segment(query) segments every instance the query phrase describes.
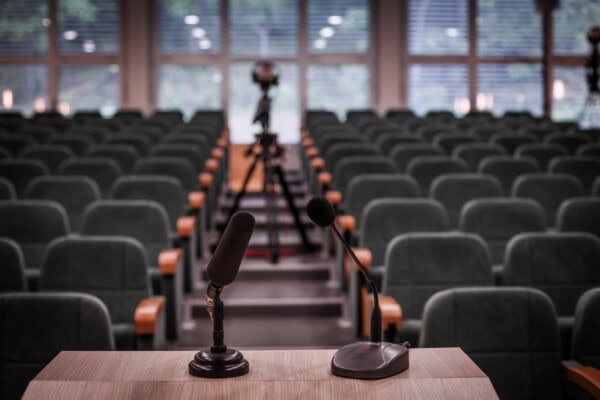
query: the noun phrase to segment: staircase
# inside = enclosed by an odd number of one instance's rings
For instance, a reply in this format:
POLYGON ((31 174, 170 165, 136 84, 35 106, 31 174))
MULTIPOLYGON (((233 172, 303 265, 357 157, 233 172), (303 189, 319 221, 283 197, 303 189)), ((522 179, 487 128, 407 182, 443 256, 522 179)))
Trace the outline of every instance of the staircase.
MULTIPOLYGON (((280 255, 278 262, 270 262, 266 202, 262 193, 246 193, 242 199, 239 209, 252 213, 256 220, 256 225, 246 254, 235 281, 224 289, 221 296, 225 305, 225 327, 226 343, 236 347, 337 347, 353 340, 350 327, 345 318, 345 298, 334 281, 333 260, 326 256, 322 246, 324 232, 310 221, 305 212, 305 205, 310 197, 298 162, 288 162, 284 172, 303 226, 314 249, 307 253, 283 193, 277 193, 277 222, 279 235, 280 255)), ((204 307, 204 295, 207 285, 207 279, 203 273, 208 260, 200 260, 199 265, 200 277, 196 282, 193 295, 186 301, 186 324, 176 348, 194 348, 211 344, 212 326, 204 307)), ((228 190, 224 190, 218 202, 219 208, 214 215, 214 225, 220 230, 224 225, 236 194, 228 190)), ((212 231, 213 244, 217 241, 218 233, 212 231)), ((288 149, 287 154, 297 154, 297 149, 288 149)))

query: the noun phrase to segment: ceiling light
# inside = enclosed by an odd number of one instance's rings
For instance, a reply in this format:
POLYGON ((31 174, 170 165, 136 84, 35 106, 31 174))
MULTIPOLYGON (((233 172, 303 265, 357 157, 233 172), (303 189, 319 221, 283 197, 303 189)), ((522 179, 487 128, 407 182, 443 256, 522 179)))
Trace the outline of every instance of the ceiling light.
POLYGON ((325 27, 320 30, 320 36, 324 38, 330 38, 335 34, 335 30, 331 27, 325 27))
POLYGON ((196 15, 186 15, 184 18, 184 23, 188 25, 194 25, 199 23, 199 17, 196 15))
POLYGON ((333 15, 328 17, 328 23, 332 25, 339 25, 343 23, 343 19, 341 16, 337 15, 333 15))
POLYGON ((193 37, 194 37, 199 39, 204 37, 206 33, 206 31, 202 28, 196 27, 198 28, 193 28, 191 33, 193 37))
POLYGON ((68 41, 70 41, 75 40, 78 36, 78 35, 77 31, 73 30, 70 30, 63 32, 63 38, 68 41))
POLYGON ((212 42, 208 39, 204 38, 199 41, 199 45, 200 49, 205 50, 210 49, 212 46, 212 42))
POLYGON ((316 40, 315 39, 314 46, 315 48, 319 49, 323 49, 326 47, 327 43, 326 39, 320 38, 316 40))
POLYGON ((447 37, 454 38, 458 37, 460 34, 460 33, 459 29, 452 27, 448 28, 447 28, 445 33, 447 37))

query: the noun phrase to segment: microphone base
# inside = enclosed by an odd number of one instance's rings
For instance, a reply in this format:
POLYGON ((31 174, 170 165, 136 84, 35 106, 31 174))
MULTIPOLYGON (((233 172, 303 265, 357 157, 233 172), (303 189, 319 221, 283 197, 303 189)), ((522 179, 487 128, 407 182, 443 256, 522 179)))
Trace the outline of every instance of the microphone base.
POLYGON ((209 348, 204 348, 195 355, 193 360, 189 364, 189 373, 194 376, 206 378, 227 378, 245 375, 249 372, 249 365, 248 361, 244 359, 242 353, 234 349, 229 348, 222 352, 214 352, 209 348))
POLYGON ((349 344, 341 348, 334 354, 331 364, 331 370, 332 374, 342 377, 361 379, 380 379, 390 377, 406 370, 409 366, 409 354, 408 347, 398 344, 382 342, 378 343, 366 341, 363 341, 349 344))

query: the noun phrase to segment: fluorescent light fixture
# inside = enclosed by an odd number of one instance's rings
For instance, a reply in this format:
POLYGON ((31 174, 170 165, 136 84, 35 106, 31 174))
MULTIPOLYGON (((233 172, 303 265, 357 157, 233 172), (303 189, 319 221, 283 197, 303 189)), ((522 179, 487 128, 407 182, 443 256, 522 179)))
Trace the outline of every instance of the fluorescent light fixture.
POLYGON ((320 38, 316 40, 315 39, 314 46, 315 48, 319 49, 323 49, 326 47, 327 43, 326 39, 320 38))
POLYGON ((198 38, 199 39, 205 37, 206 33, 206 32, 203 28, 197 27, 195 28, 193 28, 191 33, 194 38, 198 38))
POLYGON ((85 40, 83 43, 83 51, 86 53, 91 53, 95 52, 96 48, 96 45, 94 41, 92 40, 85 40))
POLYGON ((562 100, 565 98, 566 92, 565 84, 563 80, 561 79, 555 79, 553 83, 553 98, 556 100, 562 100))
POLYGON ((458 37, 460 34, 460 33, 459 29, 452 27, 448 27, 450 28, 447 28, 445 33, 447 37, 454 38, 458 37))
POLYGON ((328 17, 328 23, 332 25, 339 25, 343 23, 343 19, 341 16, 337 15, 333 15, 328 17))
POLYGON ((184 18, 184 23, 188 25, 193 25, 198 24, 200 19, 199 18, 197 15, 186 15, 184 18))
POLYGON ((330 38, 335 35, 335 30, 331 27, 325 27, 320 30, 320 36, 324 38, 330 38))
POLYGON ((198 42, 200 49, 205 50, 207 50, 211 48, 212 47, 212 43, 209 39, 205 38, 202 39, 198 42))
POLYGON ((7 110, 12 109, 13 105, 13 91, 10 89, 4 89, 2 93, 2 104, 3 108, 7 110))
POLYGON ((78 36, 78 35, 77 31, 73 30, 70 30, 63 32, 63 38, 68 41, 70 41, 75 40, 78 36))

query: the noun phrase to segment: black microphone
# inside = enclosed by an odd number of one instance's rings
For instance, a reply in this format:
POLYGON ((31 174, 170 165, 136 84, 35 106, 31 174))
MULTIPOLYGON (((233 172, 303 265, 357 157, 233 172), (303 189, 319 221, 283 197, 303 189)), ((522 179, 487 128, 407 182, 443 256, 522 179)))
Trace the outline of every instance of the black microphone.
POLYGON ((255 218, 249 213, 241 211, 235 213, 231 218, 224 232, 214 253, 207 266, 207 275, 210 280, 206 296, 206 307, 211 319, 213 319, 213 309, 215 296, 221 292, 224 286, 228 285, 235 279, 255 225, 255 218))
POLYGON ((343 347, 336 352, 332 360, 332 373, 339 376, 363 379, 378 379, 388 377, 406 370, 409 364, 408 353, 408 344, 401 345, 397 344, 382 342, 382 319, 377 288, 372 275, 369 271, 359 260, 348 244, 339 230, 334 224, 336 216, 335 212, 329 201, 323 198, 313 198, 308 203, 306 208, 309 218, 316 224, 324 228, 330 226, 335 234, 339 239, 347 253, 352 257, 365 279, 372 288, 374 305, 371 315, 371 327, 370 342, 359 342, 350 344, 343 347))

